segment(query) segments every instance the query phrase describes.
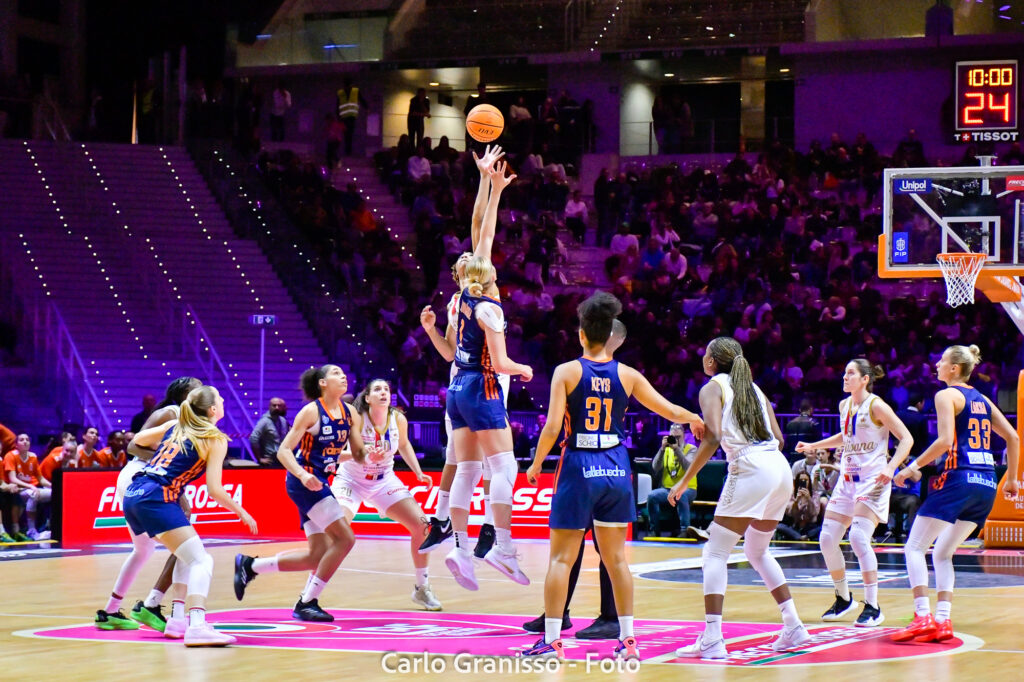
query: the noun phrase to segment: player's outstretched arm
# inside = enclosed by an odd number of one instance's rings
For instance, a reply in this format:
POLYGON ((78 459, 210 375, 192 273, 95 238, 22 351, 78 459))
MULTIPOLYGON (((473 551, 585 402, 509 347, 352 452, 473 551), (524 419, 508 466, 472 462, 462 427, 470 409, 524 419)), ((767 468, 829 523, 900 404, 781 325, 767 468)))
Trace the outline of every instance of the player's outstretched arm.
POLYGON ((491 180, 491 189, 482 223, 479 241, 474 246, 474 255, 490 259, 496 231, 497 215, 502 191, 518 177, 514 174, 505 176, 506 164, 502 161, 497 161, 489 172, 491 180))
POLYGON ((505 154, 499 145, 492 146, 488 145, 482 158, 477 156, 475 150, 472 154, 480 175, 477 196, 474 205, 471 223, 471 244, 474 253, 479 242, 482 224, 491 186, 490 170, 494 163, 505 154))

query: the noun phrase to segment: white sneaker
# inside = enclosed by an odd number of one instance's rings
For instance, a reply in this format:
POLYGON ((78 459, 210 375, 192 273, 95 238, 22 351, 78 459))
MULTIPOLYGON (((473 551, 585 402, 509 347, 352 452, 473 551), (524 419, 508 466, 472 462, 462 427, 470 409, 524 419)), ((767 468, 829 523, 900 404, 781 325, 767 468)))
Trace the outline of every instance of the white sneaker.
POLYGON ((41 541, 46 540, 50 540, 52 536, 51 535, 51 531, 47 530, 39 533, 37 539, 41 541))
POLYGON ((445 564, 459 585, 464 588, 471 591, 477 591, 479 587, 475 574, 472 557, 471 553, 458 547, 454 547, 445 558, 445 564))
POLYGON ((801 624, 793 628, 783 629, 776 640, 772 644, 772 649, 778 652, 791 650, 801 646, 810 640, 810 636, 804 625, 801 624))
POLYGON ((236 643, 237 639, 230 635, 215 630, 212 626, 207 623, 201 625, 188 627, 184 635, 184 645, 187 647, 216 647, 225 646, 236 643))
POLYGON ((423 607, 428 611, 442 611, 442 604, 433 593, 429 585, 416 586, 411 597, 413 602, 423 607))
POLYGON ((167 619, 165 629, 163 634, 166 638, 177 639, 182 639, 185 635, 188 628, 188 621, 186 617, 172 617, 167 619))
POLYGON ((676 656, 690 658, 700 658, 706 660, 716 660, 725 659, 729 656, 723 638, 713 641, 706 641, 706 633, 702 633, 695 642, 689 646, 680 648, 676 650, 676 656))
POLYGON ((529 585, 531 580, 522 572, 518 565, 518 557, 515 552, 507 553, 500 550, 498 546, 494 546, 484 557, 485 562, 516 583, 523 585, 529 585))

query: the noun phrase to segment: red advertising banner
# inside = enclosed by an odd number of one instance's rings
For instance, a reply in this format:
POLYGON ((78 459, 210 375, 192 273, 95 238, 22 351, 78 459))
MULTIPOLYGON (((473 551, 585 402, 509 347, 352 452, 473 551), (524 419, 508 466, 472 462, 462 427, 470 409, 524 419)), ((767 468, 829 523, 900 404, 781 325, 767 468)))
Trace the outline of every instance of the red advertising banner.
MULTIPOLYGON (((61 541, 66 546, 79 546, 103 543, 124 542, 127 538, 127 525, 120 506, 115 500, 117 471, 64 470, 62 474, 61 541)), ((305 539, 299 524, 298 512, 284 490, 285 472, 279 469, 224 469, 223 476, 224 489, 256 519, 260 538, 291 540, 305 539)), ((553 481, 553 474, 542 474, 537 486, 530 486, 524 474, 519 474, 513 500, 513 536, 524 538, 547 538, 553 481)), ((192 521, 201 535, 222 538, 242 538, 253 537, 233 513, 223 508, 209 496, 204 478, 186 487, 184 492, 192 507, 192 521)), ((352 525, 356 534, 403 535, 407 532, 400 524, 380 516, 376 509, 362 505, 352 525)), ((440 472, 427 472, 434 481, 434 486, 419 483, 410 472, 398 470, 397 474, 429 517, 436 509, 440 472)), ((472 498, 470 524, 477 527, 483 522, 484 489, 478 485, 472 498)))
POLYGON ((1006 189, 1010 191, 1024 191, 1024 176, 1008 176, 1006 180, 1006 189))

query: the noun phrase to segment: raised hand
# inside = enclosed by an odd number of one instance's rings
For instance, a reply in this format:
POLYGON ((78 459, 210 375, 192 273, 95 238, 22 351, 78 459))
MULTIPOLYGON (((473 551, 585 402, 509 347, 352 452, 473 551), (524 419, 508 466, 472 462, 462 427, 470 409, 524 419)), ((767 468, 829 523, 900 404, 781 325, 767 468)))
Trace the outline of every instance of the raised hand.
POLYGON ((485 174, 489 174, 492 168, 497 161, 505 155, 500 145, 488 145, 482 158, 477 156, 476 151, 472 152, 473 157, 478 169, 482 176, 485 174))
POLYGON ((436 325, 436 313, 433 312, 431 305, 425 306, 421 312, 420 317, 421 326, 428 331, 436 325))
POLYGON ((495 164, 488 172, 490 176, 493 189, 500 191, 509 185, 518 177, 514 173, 506 177, 505 172, 507 164, 502 161, 495 164))

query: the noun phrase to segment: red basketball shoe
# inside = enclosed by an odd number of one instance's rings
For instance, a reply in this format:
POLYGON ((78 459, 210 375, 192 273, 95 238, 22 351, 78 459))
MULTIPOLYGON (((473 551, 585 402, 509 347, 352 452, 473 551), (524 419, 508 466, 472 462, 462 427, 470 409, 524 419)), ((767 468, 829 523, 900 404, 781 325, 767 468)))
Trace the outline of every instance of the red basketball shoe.
POLYGON ((929 636, 933 636, 938 626, 933 617, 930 613, 926 616, 920 616, 915 614, 913 621, 909 626, 899 631, 892 636, 892 640, 898 642, 905 642, 917 639, 921 637, 929 636))

